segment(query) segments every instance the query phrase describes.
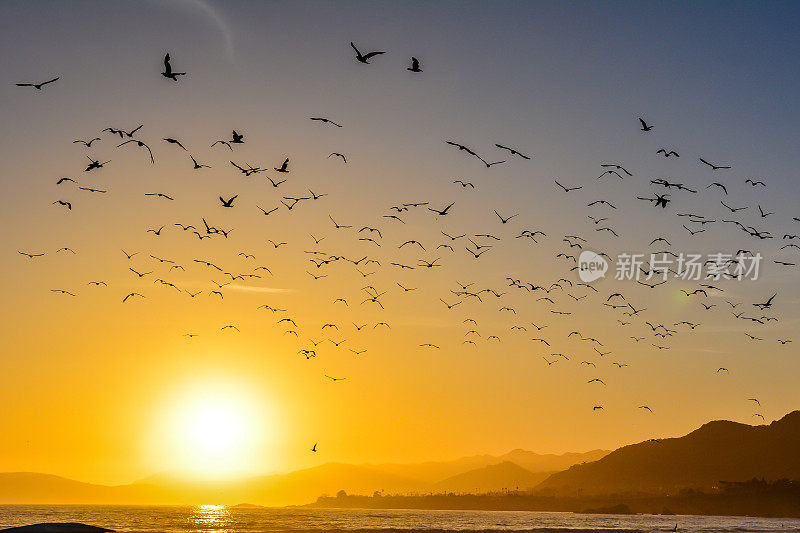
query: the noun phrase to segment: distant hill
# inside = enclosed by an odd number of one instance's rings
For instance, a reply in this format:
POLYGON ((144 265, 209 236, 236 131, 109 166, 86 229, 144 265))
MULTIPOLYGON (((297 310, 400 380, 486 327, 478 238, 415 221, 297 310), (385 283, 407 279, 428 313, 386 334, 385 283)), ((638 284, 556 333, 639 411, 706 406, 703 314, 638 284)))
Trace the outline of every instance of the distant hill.
POLYGON ((314 501, 323 494, 335 495, 340 489, 352 494, 372 494, 377 491, 388 493, 423 493, 442 490, 484 492, 506 488, 534 486, 545 478, 544 472, 552 472, 585 460, 590 460, 609 452, 593 451, 586 454, 541 455, 519 449, 502 456, 481 455, 449 461, 412 464, 358 465, 331 463, 287 473, 263 476, 228 482, 207 482, 189 481, 170 474, 157 474, 128 485, 112 486, 84 483, 52 475, 32 473, 0 473, 0 503, 101 504, 191 504, 213 502, 231 505, 244 502, 266 505, 281 505, 302 504, 314 501), (530 465, 533 471, 520 465, 530 465), (512 465, 508 458, 516 459, 512 465))
POLYGON ((424 491, 426 484, 415 480, 383 472, 374 468, 337 463, 328 463, 316 467, 295 471, 288 474, 260 477, 247 481, 247 490, 253 495, 249 499, 259 503, 267 502, 273 505, 285 505, 312 501, 322 494, 334 495, 340 490, 360 494, 371 494, 376 491, 397 492, 424 491))
POLYGON ((533 473, 560 471, 582 462, 594 461, 608 454, 610 450, 593 450, 585 453, 543 454, 517 449, 499 456, 486 454, 471 456, 449 461, 430 462, 403 464, 392 464, 364 465, 378 470, 429 483, 435 483, 458 474, 508 461, 514 463, 533 473))
POLYGON ((594 450, 583 453, 566 453, 558 455, 552 454, 540 454, 520 449, 516 449, 497 458, 502 461, 510 461, 532 472, 553 472, 565 470, 574 465, 583 463, 596 461, 609 454, 610 450, 594 450))
POLYGON ((166 495, 160 490, 144 485, 138 487, 133 485, 110 486, 80 482, 53 475, 27 472, 14 472, 12 473, 0 473, 0 503, 7 504, 30 503, 52 504, 61 503, 144 503, 156 499, 163 500, 166 495))
POLYGON ((476 493, 506 490, 524 490, 533 488, 547 478, 551 474, 544 472, 533 473, 510 461, 504 462, 472 470, 453 476, 434 484, 431 489, 434 492, 476 493))
POLYGON ((755 477, 773 480, 784 478, 800 480, 800 411, 795 411, 768 425, 755 426, 727 421, 710 422, 683 437, 648 441, 623 447, 595 462, 573 466, 567 470, 553 474, 536 488, 562 494, 579 492, 583 494, 596 494, 637 491, 661 493, 669 493, 681 488, 709 488, 717 486, 720 481, 744 481, 755 477))

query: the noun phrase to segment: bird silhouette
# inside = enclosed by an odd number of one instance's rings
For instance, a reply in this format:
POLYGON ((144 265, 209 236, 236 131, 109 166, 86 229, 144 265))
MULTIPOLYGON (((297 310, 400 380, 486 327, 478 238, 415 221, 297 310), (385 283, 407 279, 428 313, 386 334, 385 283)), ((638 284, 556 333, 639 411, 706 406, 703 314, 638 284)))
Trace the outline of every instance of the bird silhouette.
POLYGON ((369 64, 369 59, 375 56, 386 53, 383 51, 375 51, 364 54, 360 52, 353 42, 349 42, 351 46, 356 53, 356 60, 360 62, 365 64, 369 64))
POLYGON ((556 180, 554 180, 557 186, 558 186, 565 191, 564 192, 568 193, 573 191, 582 189, 583 187, 584 186, 569 187, 569 188, 563 185, 559 182, 556 180))
POLYGON ((455 202, 453 202, 444 208, 440 210, 429 208, 427 209, 435 213, 440 216, 444 216, 448 214, 449 209, 452 208, 455 202))
POLYGON ((500 144, 495 144, 495 146, 499 148, 507 151, 514 155, 518 156, 524 159, 528 160, 532 159, 529 156, 525 155, 514 149, 500 144))
POLYGON ((83 140, 75 140, 74 139, 73 144, 77 143, 82 144, 86 147, 88 148, 96 141, 101 140, 100 137, 96 137, 87 141, 83 140))
POLYGON ((729 169, 733 167, 729 166, 719 166, 711 163, 702 158, 699 158, 700 161, 711 168, 714 171, 722 169, 729 169))
POLYGON ((138 140, 132 139, 131 140, 125 141, 116 147, 120 147, 132 142, 137 144, 137 146, 146 148, 149 154, 151 160, 151 164, 154 164, 154 158, 151 150, 149 146, 143 142, 138 140))
POLYGON ((17 83, 14 85, 21 87, 33 87, 38 90, 42 90, 43 86, 54 82, 60 79, 60 77, 56 77, 49 80, 43 82, 37 83, 17 83))
POLYGON ((336 127, 342 128, 343 126, 327 118, 321 117, 311 117, 310 120, 315 121, 319 121, 321 122, 330 124, 336 127))
POLYGON ((192 161, 194 170, 198 170, 202 168, 212 168, 208 165, 198 163, 196 159, 192 156, 190 154, 190 158, 192 161))
POLYGON ((168 143, 176 145, 183 149, 185 151, 187 150, 186 149, 181 142, 173 138, 172 138, 167 137, 162 139, 168 143))
POLYGON ((219 199, 222 204, 222 207, 230 208, 233 207, 233 203, 234 201, 238 196, 239 195, 235 195, 226 200, 222 197, 220 195, 219 199))
POLYGON ((181 76, 186 75, 186 72, 173 72, 171 64, 171 59, 169 53, 167 53, 164 58, 164 72, 161 73, 161 75, 176 82, 178 81, 177 76, 181 76))

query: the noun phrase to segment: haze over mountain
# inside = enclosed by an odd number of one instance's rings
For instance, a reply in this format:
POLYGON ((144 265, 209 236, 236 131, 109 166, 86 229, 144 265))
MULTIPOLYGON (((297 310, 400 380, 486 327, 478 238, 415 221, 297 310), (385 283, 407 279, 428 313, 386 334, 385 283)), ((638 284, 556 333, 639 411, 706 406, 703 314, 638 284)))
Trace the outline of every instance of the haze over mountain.
POLYGON ((429 462, 416 464, 356 465, 329 463, 284 474, 258 476, 242 480, 222 482, 203 482, 188 480, 169 474, 157 474, 127 485, 112 486, 84 483, 52 475, 32 473, 0 473, 0 503, 92 503, 183 504, 210 503, 233 504, 248 502, 265 505, 288 505, 312 502, 322 494, 334 494, 342 489, 349 493, 370 494, 379 491, 394 493, 458 491, 465 492, 484 492, 506 488, 532 488, 550 473, 584 461, 593 461, 609 452, 597 449, 586 453, 569 453, 561 455, 539 454, 522 450, 515 450, 502 456, 482 455, 441 462, 429 462))
POLYGON ((498 464, 491 465, 452 476, 433 485, 433 492, 443 492, 476 493, 489 491, 512 490, 522 490, 531 489, 549 477, 550 472, 531 472, 510 461, 505 461, 498 464))
POLYGON ((573 466, 566 471, 555 473, 537 487, 563 493, 602 494, 633 491, 669 493, 681 488, 693 488, 708 489, 719 485, 720 481, 745 481, 755 477, 770 480, 785 478, 797 480, 800 476, 800 411, 794 411, 768 425, 753 426, 729 421, 713 421, 682 437, 652 440, 622 447, 595 462, 573 466))
POLYGON ((408 464, 394 464, 366 465, 382 471, 431 483, 435 483, 470 470, 478 469, 508 461, 534 473, 562 471, 575 464, 597 460, 608 454, 610 450, 594 450, 583 453, 541 454, 520 449, 516 449, 508 453, 498 456, 485 454, 465 457, 450 461, 436 461, 408 464))
POLYGON ((306 504, 325 494, 332 495, 342 490, 349 493, 370 495, 377 491, 389 494, 467 492, 472 493, 533 488, 559 495, 620 493, 627 492, 671 493, 684 488, 709 489, 720 485, 720 481, 745 481, 753 478, 778 479, 800 479, 800 411, 795 411, 768 425, 755 426, 727 421, 713 421, 682 437, 651 440, 622 447, 610 453, 602 450, 559 455, 542 455, 518 449, 500 456, 480 455, 450 461, 413 464, 354 465, 331 463, 292 472, 225 482, 206 482, 190 481, 166 474, 159 474, 128 485, 109 486, 84 483, 46 474, 28 473, 0 473, 0 503, 103 503, 176 504, 209 503, 234 504, 244 502, 265 505, 306 504))

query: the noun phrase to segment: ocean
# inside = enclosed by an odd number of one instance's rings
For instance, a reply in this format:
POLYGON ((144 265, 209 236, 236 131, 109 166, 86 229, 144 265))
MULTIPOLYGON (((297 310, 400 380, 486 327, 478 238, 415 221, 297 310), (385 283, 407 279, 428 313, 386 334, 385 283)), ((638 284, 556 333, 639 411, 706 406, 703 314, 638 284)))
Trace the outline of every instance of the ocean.
POLYGON ((44 522, 80 522, 124 532, 159 533, 249 533, 283 531, 370 531, 385 532, 389 530, 414 532, 519 531, 542 533, 573 533, 594 532, 617 533, 661 532, 672 531, 676 524, 680 533, 744 532, 800 532, 800 519, 674 515, 614 515, 513 511, 460 511, 263 508, 245 508, 210 505, 200 506, 130 506, 0 505, 0 526, 5 527, 44 522))

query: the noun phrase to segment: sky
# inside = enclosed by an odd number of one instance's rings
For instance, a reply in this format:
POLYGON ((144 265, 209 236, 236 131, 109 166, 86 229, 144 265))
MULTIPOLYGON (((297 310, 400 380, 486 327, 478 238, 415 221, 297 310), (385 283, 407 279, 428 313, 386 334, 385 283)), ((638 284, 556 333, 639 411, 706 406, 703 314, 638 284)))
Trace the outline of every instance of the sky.
POLYGON ((38 471, 101 483, 125 483, 159 472, 179 470, 201 475, 239 475, 287 471, 332 461, 367 463, 436 460, 522 448, 547 454, 610 448, 658 436, 681 435, 714 418, 767 423, 800 406, 798 349, 797 328, 797 267, 799 251, 787 235, 800 234, 798 120, 797 4, 726 2, 213 2, 183 0, 168 2, 0 2, 1 98, 0 192, 4 283, 0 370, 0 471, 38 471), (704 295, 684 296, 705 282, 672 279, 657 288, 606 278, 582 288, 567 254, 578 253, 564 239, 607 253, 731 253, 743 249, 764 254, 759 280, 721 280, 704 295), (642 313, 632 318, 602 304, 616 291, 642 313), (154 165, 144 149, 103 129, 131 130, 142 124, 134 136, 152 148, 154 165), (441 231, 490 247, 478 260, 441 231), (464 144, 489 161, 507 160, 490 168, 444 141, 464 144), (550 293, 509 286, 508 278, 547 287, 565 277, 550 293), (176 83, 159 75, 167 52, 180 76, 176 83), (672 201, 664 209, 636 199, 666 192, 672 201), (351 40, 362 51, 387 51, 364 64, 356 62, 351 40), (342 258, 317 267, 309 260, 331 256, 380 261, 355 265, 342 258), (599 177, 607 162, 621 165, 633 175, 599 177), (654 186, 656 178, 682 183, 697 193, 654 186), (263 276, 234 279, 194 260, 212 261, 226 272, 263 276), (232 129, 246 136, 232 151, 214 140, 230 140, 232 129), (504 294, 464 295, 458 282, 504 294), (326 194, 285 209, 280 199, 312 195, 326 194), (772 233, 763 240, 722 219, 772 233), (246 177, 229 162, 268 169, 246 177), (203 219, 230 235, 204 235, 203 219), (41 90, 14 85, 56 78, 41 90), (661 339, 646 321, 676 331, 661 339), (86 173, 87 157, 110 163, 86 173), (752 305, 778 294, 764 314, 752 305), (502 151, 494 143, 516 148, 531 160, 502 151), (535 240, 517 237, 525 230, 546 232, 535 240), (419 58, 422 73, 408 72, 412 56, 419 58), (584 188, 565 194, 553 181, 584 188), (236 196, 233 208, 225 209, 217 198, 236 196), (429 211, 456 202, 446 217, 429 211), (429 201, 400 213, 390 207, 429 201), (195 225, 203 239, 174 224, 195 225), (212 168, 194 170, 189 155, 212 168), (698 159, 733 168, 714 171, 698 159), (90 148, 72 141, 100 137, 90 148), (748 209, 731 214, 720 202, 748 209), (326 116, 343 127, 310 120, 326 116), (289 173, 274 171, 289 157, 289 173), (586 206, 601 198, 616 206, 586 206), (640 131, 640 116, 654 129, 640 131))

